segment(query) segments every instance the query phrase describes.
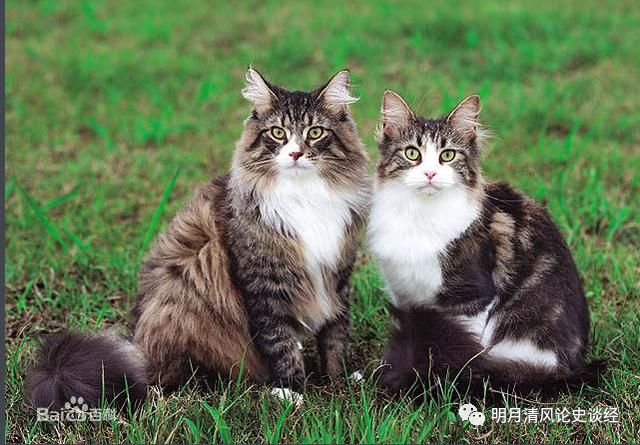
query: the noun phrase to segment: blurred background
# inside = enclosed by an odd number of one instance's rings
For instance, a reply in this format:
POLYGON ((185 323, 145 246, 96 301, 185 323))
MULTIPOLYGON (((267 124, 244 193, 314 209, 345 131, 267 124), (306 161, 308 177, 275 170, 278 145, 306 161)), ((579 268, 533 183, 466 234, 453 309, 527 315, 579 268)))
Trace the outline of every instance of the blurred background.
MULTIPOLYGON (((6 2, 6 261, 9 437, 21 441, 28 437, 52 440, 47 431, 34 427, 22 399, 23 370, 32 355, 36 335, 66 327, 88 330, 123 324, 135 291, 138 266, 150 242, 188 198, 196 184, 226 169, 250 107, 239 95, 250 62, 272 82, 290 89, 312 89, 343 67, 351 69, 355 94, 362 99, 351 107, 362 138, 372 155, 372 170, 378 153, 372 138, 384 89, 398 90, 421 115, 441 115, 468 93, 479 92, 483 103, 482 120, 497 135, 485 153, 484 170, 490 179, 506 180, 547 205, 569 241, 582 275, 593 314, 595 354, 611 359, 620 386, 608 389, 630 412, 640 407, 628 397, 639 385, 639 270, 637 252, 640 239, 639 49, 640 9, 638 1, 516 1, 294 2, 250 1, 228 2, 158 0, 114 1, 10 0, 6 2)), ((354 279, 354 338, 362 367, 380 357, 388 319, 377 271, 364 252, 354 279)), ((618 437, 638 427, 630 424, 611 430, 582 431, 581 439, 618 437)), ((462 440, 466 432, 421 436, 410 427, 407 438, 462 440)), ((250 430, 232 437, 264 441, 263 434, 250 430)), ((187 430, 173 437, 159 427, 159 438, 193 439, 187 430)), ((353 431, 331 440, 366 440, 353 431)), ((492 440, 509 440, 517 431, 506 430, 492 440)), ((290 435, 288 441, 304 440, 303 436, 290 435)), ((102 437, 113 440, 113 429, 102 437)))

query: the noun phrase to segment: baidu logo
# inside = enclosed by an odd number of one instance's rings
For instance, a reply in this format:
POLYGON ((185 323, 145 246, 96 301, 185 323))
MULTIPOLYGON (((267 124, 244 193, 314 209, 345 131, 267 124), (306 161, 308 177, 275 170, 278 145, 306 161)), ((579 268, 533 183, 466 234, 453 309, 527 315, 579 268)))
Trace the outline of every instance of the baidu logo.
POLYGON ((37 408, 37 421, 60 422, 78 422, 89 421, 96 422, 116 420, 116 414, 114 408, 103 408, 105 409, 92 408, 84 401, 83 397, 79 397, 71 396, 69 401, 65 402, 64 406, 60 411, 52 410, 48 408, 37 408))

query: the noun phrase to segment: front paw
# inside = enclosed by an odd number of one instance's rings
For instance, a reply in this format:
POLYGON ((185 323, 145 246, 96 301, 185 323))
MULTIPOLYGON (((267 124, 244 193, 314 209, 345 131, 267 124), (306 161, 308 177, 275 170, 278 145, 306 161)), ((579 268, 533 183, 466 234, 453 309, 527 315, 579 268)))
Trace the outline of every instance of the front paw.
POLYGON ((302 394, 296 392, 288 388, 281 387, 271 388, 270 394, 282 400, 293 404, 297 407, 302 405, 304 399, 302 394))

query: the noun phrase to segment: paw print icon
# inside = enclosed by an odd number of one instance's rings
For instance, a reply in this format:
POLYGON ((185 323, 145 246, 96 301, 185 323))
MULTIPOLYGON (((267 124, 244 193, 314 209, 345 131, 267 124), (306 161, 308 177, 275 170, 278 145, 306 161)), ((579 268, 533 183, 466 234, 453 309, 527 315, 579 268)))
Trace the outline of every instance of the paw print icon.
POLYGON ((478 427, 484 424, 486 419, 484 413, 480 411, 471 403, 469 403, 460 405, 458 412, 459 417, 463 420, 467 420, 474 426, 478 427))
POLYGON ((69 401, 64 404, 64 408, 67 410, 74 410, 84 412, 88 411, 88 406, 85 402, 84 404, 84 399, 81 397, 76 398, 75 396, 71 396, 69 401))

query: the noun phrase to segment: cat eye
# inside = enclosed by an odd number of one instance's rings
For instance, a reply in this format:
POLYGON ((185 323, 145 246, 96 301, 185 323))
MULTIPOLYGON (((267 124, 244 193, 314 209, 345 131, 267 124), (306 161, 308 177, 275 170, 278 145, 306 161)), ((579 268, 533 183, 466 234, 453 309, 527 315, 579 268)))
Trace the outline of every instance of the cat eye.
POLYGON ((309 139, 314 140, 319 139, 324 133, 324 129, 321 127, 312 127, 308 132, 307 134, 309 138, 309 139))
POLYGON ((279 127, 272 127, 270 132, 271 132, 272 137, 273 137, 278 140, 280 140, 284 139, 286 134, 284 129, 283 129, 279 127))
POLYGON ((411 161, 415 161, 419 159, 421 156, 420 152, 417 148, 413 147, 407 147, 404 152, 406 158, 411 161))
POLYGON ((444 162, 449 162, 453 160, 455 158, 456 152, 453 150, 448 149, 441 152, 440 156, 440 160, 444 162))

